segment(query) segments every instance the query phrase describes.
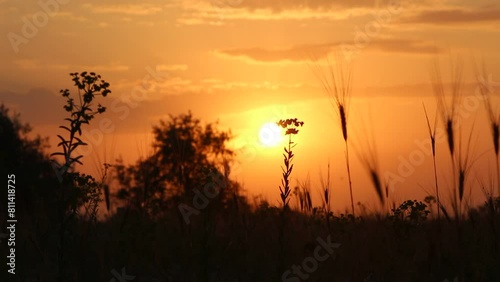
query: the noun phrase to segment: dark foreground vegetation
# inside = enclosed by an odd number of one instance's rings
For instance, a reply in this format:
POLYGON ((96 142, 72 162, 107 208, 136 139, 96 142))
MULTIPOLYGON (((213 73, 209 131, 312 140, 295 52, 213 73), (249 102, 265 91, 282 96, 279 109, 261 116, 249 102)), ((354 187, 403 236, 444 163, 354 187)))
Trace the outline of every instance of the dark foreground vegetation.
MULTIPOLYGON (((282 187, 276 193, 281 192, 282 206, 274 206, 262 199, 246 197, 242 186, 229 178, 234 153, 226 145, 231 138, 230 132, 219 131, 216 124, 203 124, 189 113, 162 121, 153 130, 155 138, 153 153, 128 166, 119 160, 111 164, 103 164, 100 176, 90 176, 76 172, 86 160, 77 154, 79 146, 85 146, 85 140, 80 140, 81 128, 88 125, 96 115, 105 114, 105 108, 95 103, 109 94, 109 84, 93 73, 71 74, 79 94, 61 91, 69 117, 61 127, 60 144, 56 150, 46 147, 47 139, 26 137, 31 129, 4 107, 0 107, 0 171, 3 176, 16 174, 16 217, 15 276, 2 269, 0 281, 290 281, 500 281, 500 198, 487 194, 483 206, 463 208, 461 192, 454 207, 447 208, 432 195, 420 200, 410 200, 390 206, 384 201, 387 212, 366 215, 361 208, 355 215, 331 213, 331 188, 327 185, 321 188, 323 202, 317 205, 311 201, 311 186, 291 187, 293 136, 298 130, 288 128, 289 143, 285 151, 282 187), (111 208, 119 206, 117 213, 111 208)), ((6 266, 9 249, 3 237, 0 249, 2 266, 6 266)), ((5 223, 9 214, 1 201, 0 222, 5 223)), ((280 122, 283 127, 305 124, 294 119, 280 122)), ((383 185, 373 181, 380 200, 384 200, 383 185)), ((484 191, 496 191, 493 181, 484 191)))

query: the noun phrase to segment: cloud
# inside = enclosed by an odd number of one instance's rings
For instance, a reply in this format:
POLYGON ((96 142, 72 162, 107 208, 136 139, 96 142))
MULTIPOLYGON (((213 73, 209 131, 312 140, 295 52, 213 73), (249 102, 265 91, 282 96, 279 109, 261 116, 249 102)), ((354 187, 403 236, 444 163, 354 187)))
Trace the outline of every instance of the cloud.
POLYGON ((324 44, 314 44, 298 45, 287 48, 276 49, 269 49, 257 47, 251 48, 240 48, 221 50, 216 51, 217 54, 224 56, 240 58, 245 58, 255 62, 265 62, 267 63, 272 62, 295 61, 307 61, 309 56, 313 54, 319 58, 322 58, 328 55, 339 43, 326 43, 324 44))
MULTIPOLYGON (((331 43, 298 45, 287 48, 275 49, 269 49, 257 47, 253 48, 240 48, 221 50, 217 50, 216 54, 225 57, 242 58, 252 62, 269 63, 289 62, 314 61, 325 58, 339 47, 356 46, 355 42, 333 42, 331 43)), ((420 40, 402 39, 377 39, 369 43, 366 47, 367 50, 375 50, 385 52, 412 53, 413 54, 425 54, 441 52, 441 49, 425 41, 420 40)))
POLYGON ((246 90, 250 91, 257 90, 266 90, 270 91, 281 90, 285 90, 296 89, 301 87, 304 85, 301 83, 278 83, 266 81, 256 83, 240 82, 236 81, 232 82, 226 82, 214 80, 204 80, 208 85, 210 90, 214 90, 217 91, 221 90, 230 91, 241 91, 246 90))
POLYGON ((63 120, 65 112, 63 108, 65 101, 62 97, 47 89, 39 88, 34 88, 25 93, 18 93, 3 91, 0 95, 2 99, 0 103, 5 103, 14 112, 20 112, 21 114, 22 121, 35 125, 39 125, 56 124, 63 120))
POLYGON ((65 11, 61 11, 54 14, 54 17, 59 18, 62 20, 69 20, 79 22, 87 22, 90 20, 86 17, 81 15, 75 15, 74 13, 65 11))
POLYGON ((86 8, 91 10, 91 12, 98 14, 111 14, 132 15, 139 16, 156 14, 162 11, 162 7, 157 5, 137 4, 128 4, 110 5, 90 4, 89 3, 82 5, 86 8))
POLYGON ((270 1, 251 0, 211 0, 210 2, 214 7, 243 8, 253 11, 261 9, 266 9, 271 11, 277 13, 289 10, 298 10, 307 9, 324 11, 327 10, 332 10, 341 8, 345 9, 352 8, 371 8, 375 7, 383 2, 387 2, 389 1, 371 0, 360 0, 356 1, 348 0, 312 0, 308 1, 302 0, 270 1))
POLYGON ((433 54, 443 52, 442 48, 439 47, 426 41, 420 40, 394 39, 388 39, 384 40, 377 40, 371 43, 371 45, 367 48, 370 48, 385 52, 409 53, 414 54, 433 54))
MULTIPOLYGON (((184 11, 183 15, 177 20, 179 24, 190 25, 205 24, 218 25, 222 25, 224 20, 305 20, 309 19, 324 20, 337 20, 366 15, 378 9, 385 9, 394 3, 390 1, 384 0, 361 0, 357 1, 345 0, 308 0, 269 1, 251 0, 224 0, 196 1, 183 1, 181 6, 184 11)), ((404 5, 411 2, 402 0, 398 5, 404 5)), ((422 5, 428 1, 422 1, 418 3, 422 5)))
POLYGON ((429 10, 425 10, 412 17, 402 21, 405 23, 419 23, 440 25, 447 24, 456 24, 463 23, 465 24, 478 23, 500 21, 500 9, 496 8, 485 9, 487 8, 479 9, 453 8, 451 9, 429 10))
POLYGON ((163 82, 153 84, 148 91, 152 92, 151 98, 155 98, 152 100, 157 100, 167 96, 181 96, 197 94, 208 95, 225 93, 229 95, 236 93, 249 93, 253 91, 263 91, 292 90, 302 87, 302 83, 280 83, 267 81, 257 82, 231 81, 226 81, 215 79, 203 79, 199 81, 194 81, 179 77, 170 77, 163 82))
POLYGON ((116 63, 112 63, 105 65, 76 65, 48 63, 37 59, 19 59, 13 61, 14 65, 18 67, 19 69, 24 70, 42 70, 40 69, 49 70, 47 69, 54 70, 66 70, 83 69, 97 71, 125 71, 129 70, 129 66, 121 64, 116 63))

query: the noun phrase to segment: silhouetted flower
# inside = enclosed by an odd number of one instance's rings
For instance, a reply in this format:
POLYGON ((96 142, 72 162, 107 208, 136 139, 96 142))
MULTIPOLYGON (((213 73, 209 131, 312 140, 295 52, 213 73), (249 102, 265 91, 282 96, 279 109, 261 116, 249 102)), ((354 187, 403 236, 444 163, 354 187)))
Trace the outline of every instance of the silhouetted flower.
POLYGON ((292 149, 295 146, 291 139, 291 135, 295 135, 299 132, 297 127, 303 126, 304 122, 300 121, 296 118, 292 119, 281 120, 276 123, 279 126, 286 129, 285 135, 289 135, 288 150, 285 146, 284 151, 285 151, 284 158, 284 167, 282 167, 283 173, 282 185, 279 187, 280 191, 280 194, 284 209, 288 207, 289 198, 291 191, 289 184, 290 180, 290 177, 293 167, 291 163, 294 156, 292 149))
POLYGON ((276 124, 281 127, 287 129, 285 135, 296 134, 298 133, 298 130, 295 128, 298 127, 303 126, 304 122, 302 121, 300 121, 296 118, 292 119, 281 120, 278 122, 276 124))

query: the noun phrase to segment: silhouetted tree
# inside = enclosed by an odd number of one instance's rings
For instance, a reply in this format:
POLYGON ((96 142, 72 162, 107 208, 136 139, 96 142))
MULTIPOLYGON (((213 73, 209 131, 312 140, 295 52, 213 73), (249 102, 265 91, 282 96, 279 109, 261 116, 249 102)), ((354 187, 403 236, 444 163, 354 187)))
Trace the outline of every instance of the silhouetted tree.
POLYGON ((0 103, 0 174, 6 176, 6 175, 15 174, 16 182, 16 209, 18 213, 25 212, 29 214, 34 214, 37 206, 48 206, 42 203, 45 200, 50 200, 56 181, 55 175, 53 173, 48 156, 44 151, 48 147, 48 139, 38 136, 31 138, 29 136, 33 128, 29 124, 21 122, 19 114, 9 115, 9 109, 4 105, 0 103))
POLYGON ((152 157, 147 158, 142 158, 137 161, 135 165, 124 165, 122 159, 118 159, 115 169, 120 188, 117 194, 117 198, 126 202, 125 205, 130 208, 141 211, 146 214, 154 214, 164 207, 163 205, 167 198, 165 183, 161 179, 161 175, 156 160, 152 157))
POLYGON ((204 125, 190 113, 177 116, 170 115, 168 120, 162 120, 159 125, 153 127, 154 139, 154 153, 147 157, 139 160, 135 165, 127 166, 121 164, 116 167, 120 187, 117 197, 126 202, 129 207, 148 213, 155 213, 170 207, 169 202, 179 203, 180 198, 189 199, 193 197, 194 189, 202 190, 211 178, 225 179, 226 183, 217 200, 222 201, 239 196, 233 193, 237 189, 237 185, 228 180, 229 172, 229 165, 235 153, 226 146, 231 137, 231 133, 219 130, 216 123, 209 123, 204 125))
POLYGON ((158 161, 161 167, 161 171, 167 181, 178 189, 179 193, 189 194, 192 189, 204 186, 204 175, 209 171, 221 171, 225 162, 229 161, 233 156, 234 152, 227 148, 227 143, 231 138, 231 133, 220 131, 216 128, 218 123, 202 125, 199 119, 194 119, 190 111, 188 114, 184 114, 177 117, 171 115, 169 121, 160 121, 160 125, 153 128, 155 139, 154 145, 156 152, 155 157, 158 161))

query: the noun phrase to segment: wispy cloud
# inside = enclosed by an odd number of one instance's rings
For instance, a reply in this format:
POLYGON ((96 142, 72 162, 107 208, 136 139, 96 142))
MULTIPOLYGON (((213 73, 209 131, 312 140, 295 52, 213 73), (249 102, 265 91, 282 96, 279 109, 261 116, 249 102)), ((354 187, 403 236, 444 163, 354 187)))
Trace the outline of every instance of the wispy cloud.
POLYGON ((462 23, 466 24, 490 22, 496 22, 500 21, 500 9, 493 7, 488 8, 477 9, 465 8, 447 8, 436 10, 424 10, 412 17, 406 19, 403 22, 412 24, 419 23, 441 25, 452 24, 456 25, 462 23))
MULTIPOLYGON (((253 62, 267 63, 286 62, 298 62, 322 59, 339 47, 345 44, 356 44, 353 42, 333 42, 331 43, 298 45, 286 48, 278 48, 272 49, 256 47, 254 48, 237 48, 233 49, 217 50, 216 54, 225 57, 241 58, 253 62)), ((392 52, 418 54, 429 54, 441 52, 440 48, 428 42, 420 40, 402 39, 381 39, 373 40, 366 49, 370 51, 392 52)))
POLYGON ((65 20, 69 20, 79 22, 87 22, 89 19, 86 17, 81 15, 77 15, 71 12, 66 11, 62 11, 57 13, 53 16, 57 19, 65 20))
MULTIPOLYGON (((183 15, 178 19, 178 23, 186 25, 208 24, 219 25, 223 23, 220 19, 229 20, 306 20, 310 19, 317 20, 338 20, 367 15, 376 10, 387 5, 390 1, 382 0, 361 0, 357 1, 345 0, 299 0, 277 1, 244 0, 233 4, 229 0, 211 1, 193 0, 191 1, 183 1, 181 6, 184 11, 183 15)), ((420 5, 427 2, 428 1, 421 1, 420 5)))
POLYGON ((202 94, 203 95, 216 93, 221 94, 233 95, 236 93, 250 93, 254 91, 266 91, 289 90, 301 88, 304 84, 300 83, 282 83, 266 81, 256 82, 234 81, 225 81, 217 79, 203 79, 199 81, 194 81, 179 77, 170 77, 170 78, 161 83, 156 84, 150 90, 154 92, 155 91, 160 95, 155 97, 188 95, 194 93, 202 94))
POLYGON ((309 56, 313 54, 318 58, 322 58, 328 55, 339 43, 325 43, 323 44, 310 44, 298 45, 286 48, 275 48, 273 49, 257 47, 251 48, 237 48, 233 49, 217 50, 216 54, 223 56, 248 59, 255 62, 264 62, 271 63, 269 62, 298 61, 304 61, 309 60, 309 56))
POLYGON ((19 69, 24 70, 72 70, 77 69, 99 71, 125 71, 129 70, 129 66, 121 64, 116 63, 112 63, 104 65, 74 65, 55 63, 50 63, 37 59, 18 59, 13 61, 14 65, 18 67, 19 69))
POLYGON ((368 47, 373 49, 371 50, 376 50, 385 52, 407 53, 412 54, 433 54, 442 52, 443 50, 442 48, 431 43, 423 40, 399 39, 379 39, 381 40, 376 40, 368 47))
POLYGON ((111 14, 134 15, 149 15, 156 14, 162 11, 162 7, 158 5, 144 4, 119 4, 115 5, 93 4, 87 3, 82 6, 88 9, 92 12, 98 14, 111 14))
POLYGON ((263 9, 269 9, 275 12, 279 12, 287 10, 300 9, 308 8, 316 10, 328 10, 341 8, 372 7, 383 1, 373 0, 360 0, 356 1, 348 0, 313 0, 309 1, 299 0, 275 1, 247 0, 241 1, 240 6, 246 8, 250 10, 263 9))

